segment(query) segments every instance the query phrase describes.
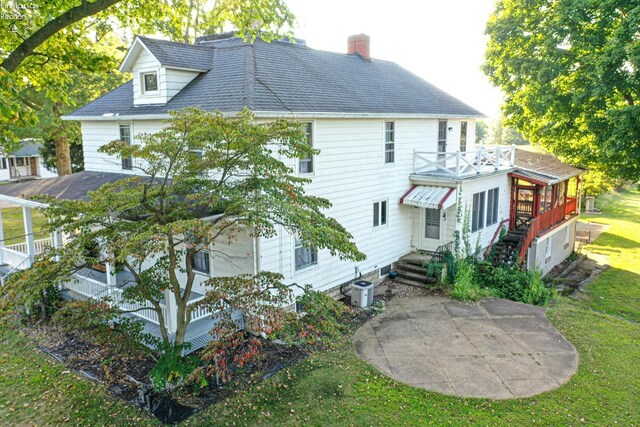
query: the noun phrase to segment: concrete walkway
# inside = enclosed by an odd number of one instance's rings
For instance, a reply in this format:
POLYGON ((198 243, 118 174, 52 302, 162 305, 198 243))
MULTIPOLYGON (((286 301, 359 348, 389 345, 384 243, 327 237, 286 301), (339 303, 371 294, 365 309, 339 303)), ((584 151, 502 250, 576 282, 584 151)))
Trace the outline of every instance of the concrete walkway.
POLYGON ((354 344, 359 355, 387 375, 403 383, 451 395, 500 399, 527 397, 555 388, 567 381, 577 370, 578 356, 574 347, 562 337, 548 321, 542 308, 500 299, 488 299, 476 304, 466 304, 439 297, 422 296, 410 298, 396 298, 390 302, 384 314, 374 318, 359 329, 354 338, 354 344))

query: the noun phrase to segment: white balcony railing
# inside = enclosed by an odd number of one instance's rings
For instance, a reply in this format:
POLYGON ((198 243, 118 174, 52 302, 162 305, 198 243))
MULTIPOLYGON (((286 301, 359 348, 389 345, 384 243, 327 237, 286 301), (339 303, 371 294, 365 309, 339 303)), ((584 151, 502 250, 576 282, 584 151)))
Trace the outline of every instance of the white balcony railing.
POLYGON ((414 151, 414 173, 419 174, 443 176, 455 178, 461 178, 513 168, 515 157, 515 146, 498 146, 494 147, 479 147, 476 151, 462 152, 422 152, 414 151))

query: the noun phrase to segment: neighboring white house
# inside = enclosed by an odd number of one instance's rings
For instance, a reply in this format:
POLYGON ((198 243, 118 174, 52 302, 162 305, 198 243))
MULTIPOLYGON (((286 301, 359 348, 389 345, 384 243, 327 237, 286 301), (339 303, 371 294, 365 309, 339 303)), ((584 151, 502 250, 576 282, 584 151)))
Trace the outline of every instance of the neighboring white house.
MULTIPOLYGON (((232 264, 203 253, 198 265, 203 277, 269 271, 282 273, 287 283, 310 284, 317 290, 331 291, 359 276, 376 280, 386 275, 400 258, 415 251, 435 252, 451 246, 455 232, 463 227, 455 220, 458 209, 468 213, 471 227, 471 242, 487 249, 493 243, 502 227, 509 227, 527 246, 514 248, 528 256, 528 265, 548 270, 567 256, 566 235, 572 243, 578 201, 567 196, 568 180, 578 183, 579 170, 566 167, 560 173, 525 162, 518 164, 521 153, 513 147, 488 147, 475 145, 475 125, 482 114, 392 62, 369 58, 369 36, 359 35, 349 37, 347 54, 311 50, 302 40, 248 43, 236 37, 203 37, 194 45, 136 37, 120 69, 133 75, 131 81, 65 117, 81 122, 86 172, 50 180, 49 186, 30 187, 26 184, 0 189, 0 200, 31 208, 28 196, 42 193, 67 198, 85 198, 87 191, 135 172, 135 159, 122 159, 98 152, 99 147, 115 139, 134 142, 139 134, 160 131, 169 111, 192 106, 233 115, 246 106, 261 120, 288 118, 307 123, 309 142, 321 153, 309 159, 284 159, 298 174, 311 178, 307 193, 329 199, 334 206, 326 212, 346 227, 368 259, 361 262, 342 261, 323 250, 305 247, 297 238, 281 230, 275 237, 254 239, 249 234, 228 249, 236 260, 232 264)), ((94 272, 68 287, 76 293, 91 297, 119 283, 120 278, 94 272)), ((196 347, 206 340, 208 330, 193 325, 190 337, 196 347)), ((0 247, 3 262, 17 254, 0 247)), ((144 311, 138 314, 152 324, 158 319, 144 311)), ((27 241, 27 256, 34 256, 35 246, 27 241)), ((196 298, 205 290, 195 286, 196 298)), ((200 313, 198 321, 209 315, 200 313)))
POLYGON ((57 173, 49 170, 44 166, 39 150, 42 146, 38 140, 32 139, 25 139, 21 141, 21 148, 7 155, 0 156, 0 181, 17 181, 29 179, 49 178, 58 176, 57 173))

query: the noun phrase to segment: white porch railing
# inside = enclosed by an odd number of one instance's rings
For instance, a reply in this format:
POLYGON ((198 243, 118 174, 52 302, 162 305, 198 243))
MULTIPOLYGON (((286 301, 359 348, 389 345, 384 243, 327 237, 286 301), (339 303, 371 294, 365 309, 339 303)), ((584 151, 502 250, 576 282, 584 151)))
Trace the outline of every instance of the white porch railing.
MULTIPOLYGON (((35 256, 45 251, 47 247, 51 247, 52 243, 50 238, 46 239, 34 240, 35 256)), ((28 251, 26 242, 9 245, 5 247, 15 251, 20 252, 26 255, 28 251)))
POLYGON ((459 178, 481 174, 494 172, 498 170, 510 169, 514 166, 515 154, 515 146, 479 147, 476 151, 464 152, 422 152, 414 151, 414 173, 419 174, 435 175, 459 178))
MULTIPOLYGON (((213 312, 208 307, 204 306, 199 306, 193 310, 190 314, 191 321, 196 321, 211 316, 213 312)), ((188 306, 194 304, 206 298, 203 296, 188 302, 188 306)))
POLYGON ((0 259, 4 265, 6 264, 14 268, 25 269, 30 266, 29 257, 26 253, 12 249, 9 247, 0 247, 0 259))
MULTIPOLYGON (((105 283, 79 275, 75 275, 71 281, 64 284, 64 287, 92 299, 98 299, 106 297, 111 297, 110 305, 115 306, 124 311, 130 312, 131 314, 158 325, 160 324, 158 315, 156 311, 152 309, 145 309, 150 305, 144 302, 131 302, 122 300, 122 289, 107 286, 105 283)), ((166 305, 161 303, 162 314, 167 320, 168 313, 166 305)))

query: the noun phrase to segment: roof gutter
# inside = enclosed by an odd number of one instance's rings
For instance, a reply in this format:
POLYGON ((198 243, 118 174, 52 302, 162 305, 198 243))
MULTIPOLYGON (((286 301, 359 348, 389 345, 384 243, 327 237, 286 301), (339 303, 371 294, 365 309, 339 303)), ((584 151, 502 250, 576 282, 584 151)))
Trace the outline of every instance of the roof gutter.
MULTIPOLYGON (((310 119, 376 119, 380 118, 399 119, 468 119, 475 118, 480 119, 486 117, 482 115, 423 114, 391 113, 347 113, 325 112, 295 112, 273 111, 256 111, 252 113, 258 118, 310 119)), ((171 115, 167 113, 160 114, 111 115, 91 116, 62 116, 60 119, 70 121, 111 121, 126 120, 130 121, 135 120, 157 120, 170 119, 171 115)), ((240 111, 223 112, 224 117, 235 117, 240 111)))

